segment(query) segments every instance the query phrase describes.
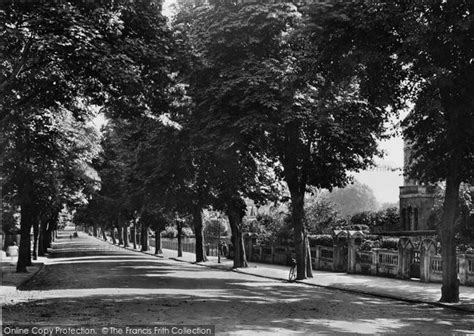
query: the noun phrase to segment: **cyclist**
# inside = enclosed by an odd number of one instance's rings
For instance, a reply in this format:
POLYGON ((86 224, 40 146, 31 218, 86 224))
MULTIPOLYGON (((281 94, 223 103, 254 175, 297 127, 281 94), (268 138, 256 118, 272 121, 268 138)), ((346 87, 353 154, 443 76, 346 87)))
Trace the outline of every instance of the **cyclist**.
POLYGON ((296 278, 296 271, 297 263, 295 258, 291 258, 289 262, 290 266, 289 279, 290 282, 295 280, 296 278))

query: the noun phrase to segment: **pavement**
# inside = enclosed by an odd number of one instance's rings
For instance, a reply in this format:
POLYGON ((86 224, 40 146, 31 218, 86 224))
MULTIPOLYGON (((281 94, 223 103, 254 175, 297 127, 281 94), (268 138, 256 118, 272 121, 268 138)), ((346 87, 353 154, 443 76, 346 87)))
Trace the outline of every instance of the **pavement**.
MULTIPOLYGON (((474 287, 460 286, 460 303, 444 303, 438 302, 441 294, 441 283, 426 283, 414 280, 403 280, 388 278, 313 270, 313 278, 296 281, 302 284, 362 294, 414 303, 422 303, 474 313, 474 287)), ((177 251, 173 250, 163 249, 163 254, 156 255, 153 246, 148 252, 141 252, 130 247, 126 249, 162 258, 200 265, 204 267, 217 268, 225 271, 229 271, 282 281, 288 281, 289 267, 268 264, 249 262, 249 267, 245 268, 232 269, 233 261, 222 257, 220 264, 216 257, 208 257, 208 261, 195 264, 195 254, 184 252, 182 257, 177 257, 177 251)), ((2 289, 0 294, 3 298, 13 291, 39 271, 44 263, 47 263, 47 259, 40 258, 29 270, 28 274, 15 274, 13 266, 2 265, 2 289)))
POLYGON ((38 259, 32 262, 32 266, 28 266, 28 273, 16 273, 16 261, 12 262, 9 260, 4 260, 0 261, 1 278, 0 299, 0 305, 4 304, 8 298, 16 294, 18 288, 23 284, 29 280, 42 269, 47 261, 47 257, 38 257, 38 259))
MULTIPOLYGON (((404 301, 412 303, 422 303, 474 313, 474 287, 464 286, 460 286, 460 303, 446 303, 438 302, 441 296, 441 283, 428 283, 422 282, 417 279, 403 280, 398 279, 354 274, 313 270, 313 278, 302 280, 298 280, 295 282, 312 286, 322 287, 378 297, 404 301)), ((231 271, 271 279, 283 281, 288 281, 289 267, 277 265, 251 262, 248 263, 249 267, 243 268, 232 269, 233 264, 233 260, 222 258, 219 264, 217 257, 208 257, 208 261, 204 262, 196 263, 194 253, 183 252, 182 257, 178 257, 176 250, 163 249, 163 254, 156 255, 154 247, 150 247, 150 250, 146 252, 140 252, 160 257, 200 265, 204 267, 218 268, 223 270, 231 271)), ((129 250, 135 250, 131 247, 128 247, 129 250)))

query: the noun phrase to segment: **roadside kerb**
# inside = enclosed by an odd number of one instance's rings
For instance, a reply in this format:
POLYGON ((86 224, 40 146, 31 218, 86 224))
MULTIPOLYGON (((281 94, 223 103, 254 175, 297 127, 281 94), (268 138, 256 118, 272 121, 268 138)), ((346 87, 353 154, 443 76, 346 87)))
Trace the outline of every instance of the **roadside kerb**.
MULTIPOLYGON (((2 288, 0 292, 0 305, 5 305, 10 304, 23 288, 42 271, 45 269, 46 264, 43 262, 34 262, 33 265, 38 268, 33 271, 27 273, 23 273, 24 276, 23 279, 18 279, 14 276, 9 276, 13 273, 6 273, 2 271, 2 288)), ((22 274, 20 273, 12 272, 15 274, 22 274)))
MULTIPOLYGON (((295 283, 316 287, 342 291, 344 292, 360 294, 375 297, 388 299, 406 302, 412 304, 425 304, 432 305, 464 312, 474 312, 474 309, 468 307, 451 305, 448 303, 436 302, 417 299, 411 299, 388 294, 378 293, 356 289, 327 285, 316 284, 302 280, 294 280, 295 283)), ((226 269, 223 267, 215 267, 217 266, 202 263, 190 262, 190 261, 173 257, 169 257, 168 259, 197 265, 220 270, 225 271, 231 271, 242 274, 250 275, 256 277, 270 279, 278 281, 289 282, 286 278, 257 274, 241 269, 226 269)))
MULTIPOLYGON (((418 299, 412 299, 388 294, 366 291, 358 289, 327 285, 312 283, 305 280, 296 280, 295 283, 316 287, 342 291, 344 292, 360 294, 375 297, 388 299, 406 302, 412 304, 425 304, 466 312, 474 312, 474 308, 463 306, 457 306, 453 304, 424 300, 418 299)), ((230 269, 222 267, 217 267, 214 265, 192 262, 187 260, 170 257, 168 259, 202 266, 225 271, 232 271, 238 273, 254 276, 256 277, 270 279, 278 281, 288 282, 287 278, 259 274, 255 274, 250 271, 246 271, 246 269, 230 269)))

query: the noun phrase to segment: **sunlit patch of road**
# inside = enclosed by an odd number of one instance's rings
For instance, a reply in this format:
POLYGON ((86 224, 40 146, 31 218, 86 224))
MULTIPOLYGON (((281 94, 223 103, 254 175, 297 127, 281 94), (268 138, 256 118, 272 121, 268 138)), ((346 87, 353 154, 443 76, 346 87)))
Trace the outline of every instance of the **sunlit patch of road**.
POLYGON ((78 239, 75 243, 76 248, 65 248, 64 243, 46 266, 11 303, 3 307, 3 322, 20 323, 26 321, 45 324, 61 323, 99 325, 162 324, 215 324, 218 334, 248 335, 253 334, 308 334, 316 332, 323 334, 346 333, 376 334, 381 333, 414 334, 450 334, 455 331, 470 330, 474 324, 474 316, 446 309, 421 304, 416 305, 390 300, 280 281, 274 281, 249 275, 209 268, 112 248, 104 248, 98 240, 78 239))

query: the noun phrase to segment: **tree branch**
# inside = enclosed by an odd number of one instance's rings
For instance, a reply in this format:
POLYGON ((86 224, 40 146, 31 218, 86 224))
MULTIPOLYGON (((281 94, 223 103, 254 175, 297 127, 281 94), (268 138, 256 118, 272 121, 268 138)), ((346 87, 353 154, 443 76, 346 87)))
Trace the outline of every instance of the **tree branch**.
POLYGON ((25 47, 22 53, 20 61, 17 63, 13 69, 12 73, 6 79, 0 83, 0 93, 7 89, 7 88, 12 81, 17 78, 20 73, 27 62, 31 48, 33 44, 34 39, 31 37, 25 46, 25 47))

